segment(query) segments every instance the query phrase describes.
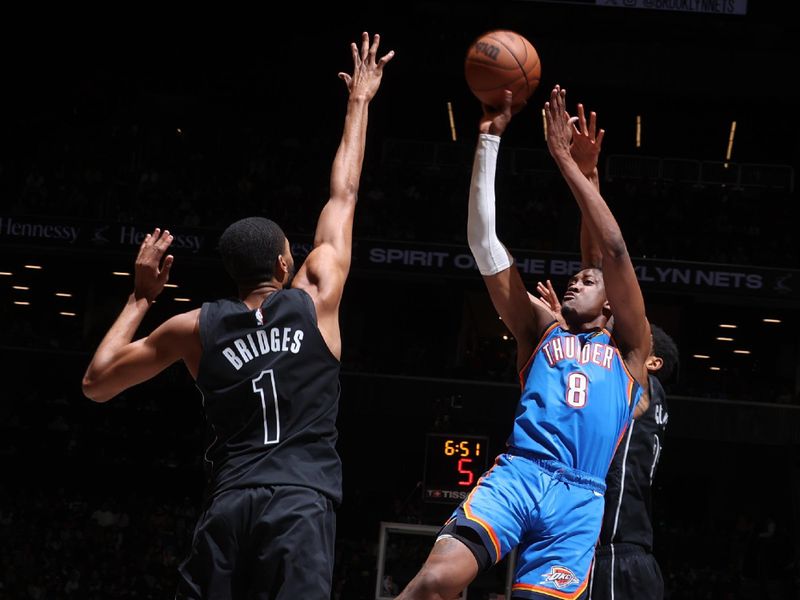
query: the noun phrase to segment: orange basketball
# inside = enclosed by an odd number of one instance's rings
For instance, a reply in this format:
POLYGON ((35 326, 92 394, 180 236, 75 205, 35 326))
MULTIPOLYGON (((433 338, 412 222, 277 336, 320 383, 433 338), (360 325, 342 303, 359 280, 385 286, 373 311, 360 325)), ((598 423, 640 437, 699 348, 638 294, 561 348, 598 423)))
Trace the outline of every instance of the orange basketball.
POLYGON ((472 43, 468 50, 465 61, 465 75, 467 83, 472 92, 481 102, 494 107, 501 107, 505 89, 512 91, 512 105, 518 105, 526 101, 533 94, 539 83, 541 75, 541 64, 537 51, 527 39, 514 31, 506 30, 493 30, 482 35, 472 43))

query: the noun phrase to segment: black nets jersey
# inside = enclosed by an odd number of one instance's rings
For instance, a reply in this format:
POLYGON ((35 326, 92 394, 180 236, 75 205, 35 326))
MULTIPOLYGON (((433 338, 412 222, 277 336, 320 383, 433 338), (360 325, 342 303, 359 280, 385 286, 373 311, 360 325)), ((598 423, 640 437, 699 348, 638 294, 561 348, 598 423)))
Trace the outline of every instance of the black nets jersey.
POLYGON ((332 355, 317 326, 315 307, 309 295, 302 289, 278 290, 268 296, 260 308, 252 310, 239 300, 225 299, 203 304, 200 316, 200 335, 203 349, 196 383, 202 394, 208 428, 209 444, 205 453, 210 495, 234 488, 271 485, 300 485, 319 490, 339 504, 341 500, 341 462, 335 447, 337 438, 336 421, 340 388, 339 379, 339 361, 332 355))
POLYGON ((651 485, 659 459, 668 418, 665 393, 657 378, 650 376, 650 405, 645 414, 633 421, 620 442, 606 477, 605 510, 599 544, 628 543, 639 545, 652 551, 653 535, 651 516, 651 485))

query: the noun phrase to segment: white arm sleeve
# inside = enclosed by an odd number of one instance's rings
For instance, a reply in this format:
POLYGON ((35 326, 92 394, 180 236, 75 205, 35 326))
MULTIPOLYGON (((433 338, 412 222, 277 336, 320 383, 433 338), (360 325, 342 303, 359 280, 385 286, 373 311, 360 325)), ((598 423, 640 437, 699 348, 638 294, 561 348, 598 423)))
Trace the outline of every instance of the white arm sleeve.
POLYGON ((495 176, 500 137, 488 134, 480 134, 475 154, 469 196, 469 205, 467 229, 469 246, 481 274, 486 276, 498 273, 510 267, 513 259, 496 235, 495 222, 495 176))

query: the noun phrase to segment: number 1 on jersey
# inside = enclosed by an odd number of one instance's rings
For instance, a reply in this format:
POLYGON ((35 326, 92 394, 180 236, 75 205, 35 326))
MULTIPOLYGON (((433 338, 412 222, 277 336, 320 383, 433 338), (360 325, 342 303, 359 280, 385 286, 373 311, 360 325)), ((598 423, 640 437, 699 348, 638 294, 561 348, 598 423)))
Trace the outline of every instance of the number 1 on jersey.
POLYGON ((274 373, 272 369, 262 371, 260 375, 252 380, 253 391, 260 396, 262 410, 264 429, 264 445, 279 443, 280 437, 279 410, 274 373), (263 385, 259 384, 266 374, 269 380, 264 382, 266 385, 266 391, 263 385))

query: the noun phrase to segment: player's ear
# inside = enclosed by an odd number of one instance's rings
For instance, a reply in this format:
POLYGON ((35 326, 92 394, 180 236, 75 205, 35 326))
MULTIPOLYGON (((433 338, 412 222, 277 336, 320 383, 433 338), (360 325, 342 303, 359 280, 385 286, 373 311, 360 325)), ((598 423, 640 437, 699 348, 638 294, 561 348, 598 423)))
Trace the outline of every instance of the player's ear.
POLYGON ((663 362, 662 358, 656 356, 650 355, 645 362, 645 365, 649 373, 654 373, 660 370, 663 366, 663 362))
POLYGON ((603 305, 603 313, 606 318, 609 319, 611 318, 612 314, 610 303, 606 300, 603 305))
POLYGON ((276 259, 274 271, 274 278, 283 283, 286 279, 289 272, 289 265, 286 259, 283 254, 279 254, 276 259))

